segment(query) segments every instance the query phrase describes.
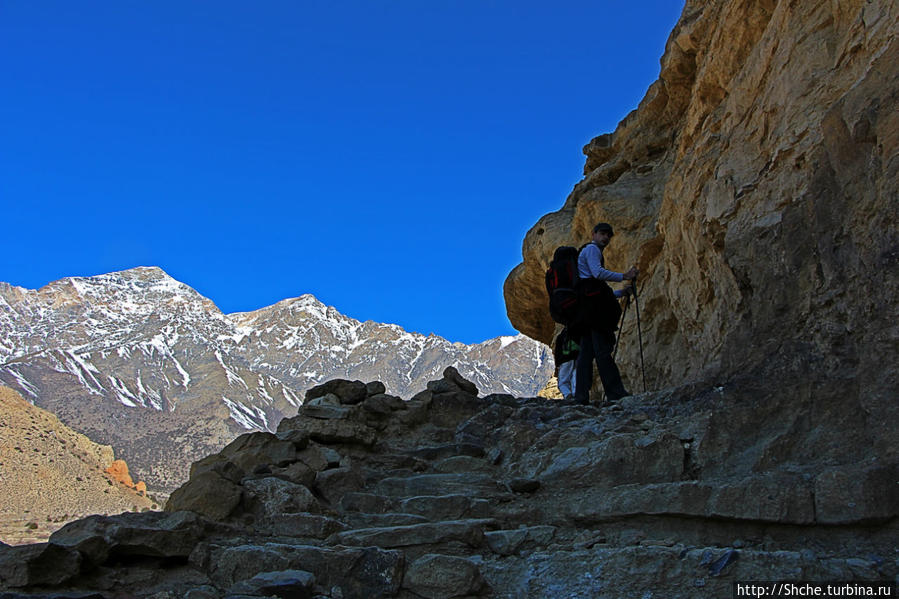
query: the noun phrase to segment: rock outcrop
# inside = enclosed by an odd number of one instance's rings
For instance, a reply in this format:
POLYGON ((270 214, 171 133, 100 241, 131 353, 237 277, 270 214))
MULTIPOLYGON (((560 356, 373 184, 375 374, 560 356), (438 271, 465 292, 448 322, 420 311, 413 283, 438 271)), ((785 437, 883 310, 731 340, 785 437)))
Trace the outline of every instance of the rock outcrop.
POLYGON ((0 386, 0 542, 16 544, 46 541, 51 534, 68 522, 92 514, 113 514, 128 510, 136 511, 160 507, 146 493, 145 484, 124 484, 121 478, 110 473, 110 469, 127 474, 127 463, 115 459, 112 447, 97 444, 62 424, 54 415, 30 404, 12 389, 0 386))
POLYGON ((297 416, 281 421, 277 433, 255 432, 240 436, 219 453, 194 463, 189 481, 172 495, 165 511, 90 518, 66 525, 44 544, 0 549, 0 588, 19 598, 33 592, 110 598, 124 588, 134 597, 218 597, 415 598, 488 597, 503 598, 660 596, 682 598, 731 596, 735 580, 892 580, 899 574, 895 543, 899 510, 896 467, 873 458, 851 468, 820 452, 799 464, 789 453, 802 403, 779 406, 777 413, 755 410, 752 389, 685 387, 630 398, 604 408, 500 395, 479 396, 471 384, 450 369, 408 402, 383 393, 383 385, 333 381, 310 391, 297 416))
MULTIPOLYGON (((823 373, 846 402, 870 413, 872 422, 895 422, 896 370, 882 365, 897 363, 899 273, 899 101, 899 7, 892 1, 689 0, 668 41, 659 76, 638 107, 611 133, 594 138, 585 148, 585 176, 558 211, 542 217, 523 240, 523 263, 514 269, 504 285, 508 314, 516 329, 548 344, 555 329, 547 311, 543 275, 555 247, 585 243, 595 222, 613 222, 617 233, 606 253, 607 266, 622 271, 632 264, 639 265, 646 376, 650 387, 657 389, 710 376, 724 378, 746 373, 764 377, 771 363, 787 364, 788 378, 820 379, 823 373)), ((619 359, 634 388, 641 368, 633 320, 626 322, 619 359)))

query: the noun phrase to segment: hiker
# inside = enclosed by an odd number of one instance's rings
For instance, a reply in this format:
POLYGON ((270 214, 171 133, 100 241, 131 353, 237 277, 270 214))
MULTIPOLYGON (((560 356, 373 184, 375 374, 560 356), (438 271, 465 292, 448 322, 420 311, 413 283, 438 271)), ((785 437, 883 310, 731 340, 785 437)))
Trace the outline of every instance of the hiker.
POLYGON ((554 357, 559 390, 565 399, 573 399, 574 393, 576 376, 575 374, 577 357, 579 353, 579 347, 576 342, 572 337, 567 327, 560 332, 555 341, 554 352, 554 357))
POLYGON ((606 282, 634 281, 638 273, 637 267, 631 267, 625 274, 608 270, 604 266, 603 249, 608 245, 614 233, 609 223, 599 223, 593 228, 592 241, 582 248, 578 257, 578 270, 580 294, 580 317, 582 333, 576 373, 575 401, 586 406, 589 402, 589 394, 593 380, 593 362, 595 362, 608 401, 616 401, 631 394, 623 386, 619 371, 612 356, 615 340, 615 332, 622 311, 617 299, 629 292, 629 288, 613 291, 606 282))

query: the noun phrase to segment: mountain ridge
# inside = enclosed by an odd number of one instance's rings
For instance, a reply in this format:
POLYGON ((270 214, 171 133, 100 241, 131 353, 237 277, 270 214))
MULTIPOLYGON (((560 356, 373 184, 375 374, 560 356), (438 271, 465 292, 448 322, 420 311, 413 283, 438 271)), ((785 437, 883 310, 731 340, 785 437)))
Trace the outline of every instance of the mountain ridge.
MULTIPOLYGON (((522 336, 495 339, 469 345, 451 342, 439 336, 407 332, 398 325, 351 319, 307 293, 254 311, 225 314, 210 300, 157 267, 141 267, 92 277, 68 277, 34 290, 0 284, 0 381, 20 391, 26 398, 58 415, 64 422, 95 440, 115 447, 152 488, 171 489, 185 478, 188 459, 171 479, 146 460, 145 453, 169 452, 148 439, 158 427, 193 447, 187 453, 194 458, 205 455, 245 430, 272 430, 283 417, 295 413, 305 390, 332 377, 384 381, 389 393, 411 397, 447 366, 455 366, 487 392, 535 395, 551 376, 553 367, 550 349, 522 336), (194 413, 206 425, 199 426, 187 413, 194 413), (134 409, 156 412, 139 414, 134 409)), ((167 458, 165 467, 176 467, 167 458)))

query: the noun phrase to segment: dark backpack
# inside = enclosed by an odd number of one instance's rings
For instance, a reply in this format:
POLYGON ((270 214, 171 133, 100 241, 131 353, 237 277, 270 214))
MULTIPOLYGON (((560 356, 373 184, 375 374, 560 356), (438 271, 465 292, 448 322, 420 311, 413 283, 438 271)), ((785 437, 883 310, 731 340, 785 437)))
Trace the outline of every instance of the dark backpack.
POLYGON ((560 246, 555 250, 554 255, 545 276, 546 287, 549 298, 549 308, 551 316, 555 322, 567 325, 571 324, 578 315, 578 272, 577 267, 578 249, 570 246, 560 246))
POLYGON ((554 349, 554 361, 557 366, 563 363, 576 359, 579 354, 579 344, 572 338, 570 330, 566 327, 559 334, 556 339, 554 349))

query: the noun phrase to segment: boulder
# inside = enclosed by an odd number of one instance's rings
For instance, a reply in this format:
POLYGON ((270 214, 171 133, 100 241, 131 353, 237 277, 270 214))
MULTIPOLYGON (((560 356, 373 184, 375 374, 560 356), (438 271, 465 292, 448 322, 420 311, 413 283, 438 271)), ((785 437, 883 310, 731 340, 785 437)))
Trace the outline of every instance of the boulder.
POLYGON ((253 501, 261 515, 267 518, 272 518, 284 513, 295 513, 299 512, 320 513, 321 507, 318 501, 309 489, 304 486, 275 477, 265 477, 263 478, 244 480, 242 485, 248 496, 253 501))
POLYGON ((339 443, 365 445, 372 445, 377 438, 377 431, 365 424, 348 420, 341 420, 310 418, 302 414, 292 418, 282 420, 278 427, 279 435, 288 431, 299 431, 301 435, 306 436, 310 439, 323 444, 335 444, 339 443))
POLYGON ((445 369, 443 373, 444 379, 453 382, 461 391, 474 395, 478 395, 478 389, 474 384, 463 377, 461 375, 455 367, 450 366, 445 369))
POLYGON ((394 596, 399 590, 403 575, 404 561, 402 552, 371 547, 333 548, 305 545, 290 545, 278 543, 229 545, 209 545, 191 555, 191 563, 200 568, 209 571, 211 580, 219 587, 228 588, 239 582, 251 579, 259 573, 295 569, 313 573, 317 585, 329 589, 337 587, 344 599, 363 599, 394 596))
POLYGON ((329 454, 325 451, 326 448, 316 443, 311 443, 308 447, 297 454, 297 462, 304 465, 315 473, 317 473, 328 468, 331 462, 329 458, 329 454))
POLYGON ((386 392, 386 386, 380 381, 372 381, 366 384, 366 393, 368 397, 385 394, 386 392))
POLYGON ((241 435, 222 449, 219 453, 220 456, 230 461, 245 472, 251 473, 261 466, 279 466, 288 464, 296 460, 297 446, 291 441, 281 439, 269 432, 253 432, 241 435))
POLYGON ((211 472, 226 480, 237 483, 247 474, 244 470, 220 454, 213 454, 195 462, 191 466, 190 473, 190 477, 198 476, 203 473, 207 472, 211 472))
POLYGON ((465 394, 477 396, 479 391, 475 385, 460 375, 456 368, 450 366, 444 370, 442 379, 432 381, 427 384, 427 390, 435 394, 460 392, 465 394))
POLYGON ((426 554, 414 561, 408 568, 405 575, 403 586, 419 596, 429 599, 450 599, 456 597, 464 597, 479 594, 484 588, 486 584, 476 564, 467 558, 433 554, 426 554))
POLYGON ((300 407, 299 413, 303 416, 327 420, 331 419, 338 420, 346 419, 350 417, 352 410, 350 406, 326 404, 307 404, 300 407))
POLYGON ((192 477, 169 497, 165 507, 165 512, 176 512, 186 510, 201 514, 213 520, 225 520, 235 509, 240 504, 243 492, 240 486, 211 470, 206 470, 192 477))
POLYGON ((93 516, 68 524, 51 535, 49 544, 62 548, 79 551, 87 563, 96 565, 103 564, 108 560, 131 556, 167 558, 187 558, 211 527, 207 522, 194 513, 182 511, 173 513, 158 512, 126 513, 115 516, 93 516))
POLYGON ((282 571, 264 572, 256 575, 252 578, 233 585, 228 591, 229 596, 243 595, 268 597, 273 596, 283 599, 310 599, 313 595, 313 587, 316 579, 312 573, 301 570, 280 570, 282 571))
POLYGON ((308 390, 305 396, 306 402, 330 394, 337 396, 342 404, 357 404, 363 401, 368 396, 366 385, 360 381, 352 381, 341 379, 333 379, 308 390))
POLYGON ((406 405, 402 398, 382 393, 371 395, 366 398, 362 405, 363 409, 367 412, 379 416, 388 416, 397 411, 406 409, 406 405))
POLYGON ((364 488, 365 483, 361 475, 355 469, 344 467, 325 470, 317 474, 314 487, 319 494, 331 505, 337 505, 345 494, 359 491, 364 488))
POLYGON ((272 475, 297 484, 302 485, 308 488, 313 484, 317 471, 300 458, 298 453, 298 461, 283 467, 271 467, 271 473, 272 475))
POLYGON ((60 585, 81 574, 84 559, 76 548, 50 543, 35 544, 3 548, 0 552, 0 588, 35 586, 42 587, 60 585))
POLYGON ((311 399, 307 399, 303 406, 303 407, 316 406, 337 406, 341 405, 340 397, 333 393, 325 393, 327 394, 311 399))

